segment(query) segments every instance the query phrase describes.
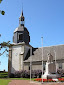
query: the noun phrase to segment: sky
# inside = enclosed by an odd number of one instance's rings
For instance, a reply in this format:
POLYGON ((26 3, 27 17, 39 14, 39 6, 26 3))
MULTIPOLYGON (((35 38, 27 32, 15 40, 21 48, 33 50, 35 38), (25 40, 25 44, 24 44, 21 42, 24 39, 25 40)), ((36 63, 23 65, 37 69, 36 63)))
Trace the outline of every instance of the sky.
MULTIPOLYGON (((41 37, 43 37, 43 46, 51 46, 64 44, 64 0, 3 0, 1 4, 0 5, 0 10, 4 10, 5 11, 5 15, 4 16, 0 14, 0 32, 1 36, 0 39, 0 43, 4 41, 10 41, 10 43, 13 43, 13 33, 17 26, 18 28, 19 24, 19 18, 21 14, 22 10, 22 3, 23 5, 23 11, 25 19, 25 28, 26 26, 30 34, 30 45, 31 45, 36 48, 37 47, 42 47, 42 44, 41 37)), ((7 72, 8 68, 8 57, 6 56, 6 52, 4 55, 0 56, 0 60, 1 62, 0 66, 0 70, 4 70, 4 68, 7 72)))

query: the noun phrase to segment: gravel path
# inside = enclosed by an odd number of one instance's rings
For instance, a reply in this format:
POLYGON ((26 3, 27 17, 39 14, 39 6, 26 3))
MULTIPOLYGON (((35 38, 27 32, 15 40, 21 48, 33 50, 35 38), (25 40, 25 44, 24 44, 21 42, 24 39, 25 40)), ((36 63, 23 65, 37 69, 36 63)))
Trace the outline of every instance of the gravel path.
POLYGON ((10 81, 8 85, 64 85, 64 83, 51 83, 53 82, 49 83, 45 83, 41 84, 40 82, 32 82, 34 81, 30 82, 29 80, 11 80, 11 83, 10 81))

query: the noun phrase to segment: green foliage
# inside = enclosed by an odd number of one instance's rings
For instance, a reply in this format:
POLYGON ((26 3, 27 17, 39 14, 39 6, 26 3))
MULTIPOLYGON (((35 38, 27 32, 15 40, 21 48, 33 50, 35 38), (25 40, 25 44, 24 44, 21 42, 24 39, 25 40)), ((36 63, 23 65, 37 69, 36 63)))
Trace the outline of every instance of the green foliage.
MULTIPOLYGON (((5 15, 5 11, 1 10, 0 9, 0 13, 3 15, 5 15)), ((0 4, 2 1, 3 0, 0 0, 0 4)))
POLYGON ((4 48, 9 47, 10 47, 10 41, 6 42, 4 42, 0 44, 1 48, 6 47, 4 48))
POLYGON ((0 56, 4 54, 6 52, 8 52, 8 47, 12 46, 11 45, 9 40, 8 42, 6 42, 0 43, 0 51, 2 48, 6 48, 5 49, 1 54, 0 52, 0 56))
MULTIPOLYGON (((5 78, 7 79, 11 80, 9 79, 14 80, 29 80, 31 79, 29 78, 5 78)), ((33 81, 37 78, 31 78, 32 81, 33 79, 33 81)))
POLYGON ((0 0, 0 4, 2 1, 3 0, 0 0))
POLYGON ((3 11, 1 11, 1 14, 4 15, 6 13, 3 11))

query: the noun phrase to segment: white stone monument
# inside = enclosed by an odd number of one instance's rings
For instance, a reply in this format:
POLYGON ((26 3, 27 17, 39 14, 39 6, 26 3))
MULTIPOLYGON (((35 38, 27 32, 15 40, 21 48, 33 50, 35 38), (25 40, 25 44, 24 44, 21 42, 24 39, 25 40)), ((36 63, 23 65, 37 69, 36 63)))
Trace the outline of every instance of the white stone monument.
POLYGON ((44 75, 42 75, 43 79, 57 79, 57 77, 60 77, 56 74, 53 73, 56 73, 56 66, 54 61, 53 63, 53 57, 50 52, 47 56, 47 59, 45 71, 44 75))

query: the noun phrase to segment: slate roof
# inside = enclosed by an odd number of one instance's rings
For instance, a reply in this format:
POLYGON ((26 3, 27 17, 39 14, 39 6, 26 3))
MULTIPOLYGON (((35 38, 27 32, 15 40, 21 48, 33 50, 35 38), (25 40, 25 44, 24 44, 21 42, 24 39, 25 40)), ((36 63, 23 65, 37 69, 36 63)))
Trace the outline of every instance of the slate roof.
POLYGON ((15 29, 14 32, 14 33, 18 31, 27 31, 29 33, 26 27, 20 25, 20 26, 15 29))
MULTIPOLYGON (((47 54, 50 53, 51 53, 52 57, 53 55, 53 60, 55 60, 55 56, 54 49, 56 53, 56 58, 57 60, 62 59, 64 59, 64 45, 58 45, 56 46, 44 47, 43 48, 43 57, 44 61, 47 61, 47 54)), ((42 48, 37 48, 37 49, 33 51, 33 55, 31 56, 26 60, 23 62, 30 62, 30 59, 32 59, 32 61, 42 61, 42 48)), ((35 49, 35 48, 34 47, 34 49, 35 49)))

